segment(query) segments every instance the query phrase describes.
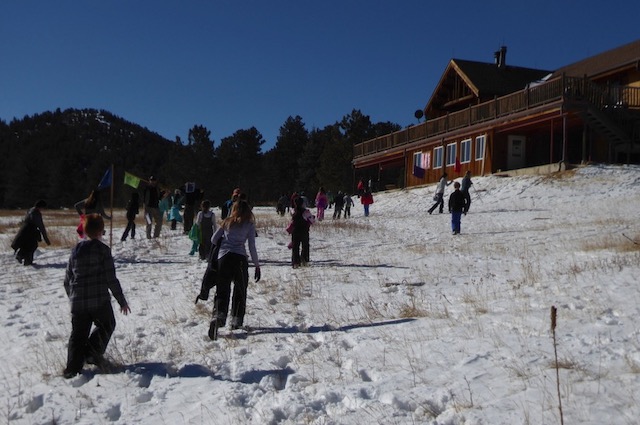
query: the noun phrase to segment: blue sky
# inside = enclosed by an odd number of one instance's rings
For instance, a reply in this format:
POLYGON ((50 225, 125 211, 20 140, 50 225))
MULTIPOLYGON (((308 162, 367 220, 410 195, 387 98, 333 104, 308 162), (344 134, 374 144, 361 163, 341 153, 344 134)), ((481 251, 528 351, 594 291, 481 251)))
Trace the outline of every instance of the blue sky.
POLYGON ((493 52, 507 45, 507 64, 551 70, 640 38, 637 21, 640 14, 640 1, 519 1, 459 1, 455 2, 350 0, 298 1, 263 0, 237 1, 193 0, 184 1, 144 0, 75 1, 13 0, 0 4, 0 119, 6 121, 60 108, 102 108, 173 140, 179 135, 184 141, 193 125, 207 126, 215 143, 237 131, 255 126, 267 140, 262 150, 273 148, 280 128, 288 117, 300 115, 309 130, 330 125, 357 108, 374 121, 391 121, 404 126, 416 122, 414 111, 426 105, 450 58, 493 62, 493 52))

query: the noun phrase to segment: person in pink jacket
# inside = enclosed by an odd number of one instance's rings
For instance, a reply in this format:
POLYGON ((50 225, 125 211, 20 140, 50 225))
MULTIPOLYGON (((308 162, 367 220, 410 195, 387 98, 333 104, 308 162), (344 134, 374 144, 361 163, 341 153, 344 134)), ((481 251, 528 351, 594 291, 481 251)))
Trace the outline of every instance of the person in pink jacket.
POLYGON ((318 221, 322 221, 324 218, 324 212, 327 207, 328 203, 328 198, 325 191, 324 187, 320 187, 315 199, 315 202, 317 210, 317 214, 316 214, 318 221))

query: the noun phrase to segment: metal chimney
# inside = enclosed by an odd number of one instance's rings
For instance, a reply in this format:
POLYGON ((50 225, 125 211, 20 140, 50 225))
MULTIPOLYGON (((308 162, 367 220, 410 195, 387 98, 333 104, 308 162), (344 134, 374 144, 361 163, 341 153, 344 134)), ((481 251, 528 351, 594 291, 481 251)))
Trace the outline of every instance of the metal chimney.
POLYGON ((507 47, 502 45, 499 51, 500 52, 496 52, 497 58, 496 57, 497 62, 497 66, 500 68, 505 68, 506 66, 506 57, 507 47))

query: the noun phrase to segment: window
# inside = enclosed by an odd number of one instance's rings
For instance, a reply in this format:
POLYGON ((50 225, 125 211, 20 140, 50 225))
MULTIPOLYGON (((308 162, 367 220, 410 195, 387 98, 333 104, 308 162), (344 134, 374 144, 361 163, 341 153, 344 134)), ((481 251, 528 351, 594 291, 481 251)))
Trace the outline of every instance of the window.
POLYGON ((443 148, 441 147, 435 147, 433 151, 434 158, 433 163, 433 168, 436 169, 438 168, 442 168, 443 164, 443 148))
POLYGON ((456 143, 452 143, 447 145, 447 149, 446 164, 448 166, 454 166, 456 162, 456 151, 457 145, 456 143))
POLYGON ((475 160, 478 161, 482 160, 484 157, 485 146, 485 142, 486 136, 485 135, 476 137, 475 142, 475 160))
POLYGON ((413 175, 416 177, 420 178, 424 178, 425 171, 422 167, 421 169, 423 154, 420 150, 420 152, 415 152, 413 155, 413 175))
POLYGON ((469 163, 471 160, 471 139, 466 139, 468 140, 463 140, 461 143, 461 163, 469 163))
POLYGON ((414 159, 413 162, 414 167, 420 167, 422 162, 422 157, 423 153, 421 151, 419 152, 415 152, 413 156, 414 159))

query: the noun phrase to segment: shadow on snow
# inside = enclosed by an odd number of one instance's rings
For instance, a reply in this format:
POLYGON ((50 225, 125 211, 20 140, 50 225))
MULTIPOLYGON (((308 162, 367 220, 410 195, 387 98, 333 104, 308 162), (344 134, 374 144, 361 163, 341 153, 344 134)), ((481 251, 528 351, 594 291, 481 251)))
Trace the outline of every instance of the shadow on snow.
POLYGON ((411 318, 372 323, 363 323, 340 326, 341 327, 334 327, 329 325, 315 326, 311 326, 307 328, 299 328, 298 326, 278 327, 258 327, 252 328, 248 335, 261 334, 269 334, 273 333, 280 334, 285 334, 304 333, 306 334, 324 332, 343 332, 355 329, 364 328, 368 328, 391 325, 395 325, 414 321, 417 319, 411 318))

